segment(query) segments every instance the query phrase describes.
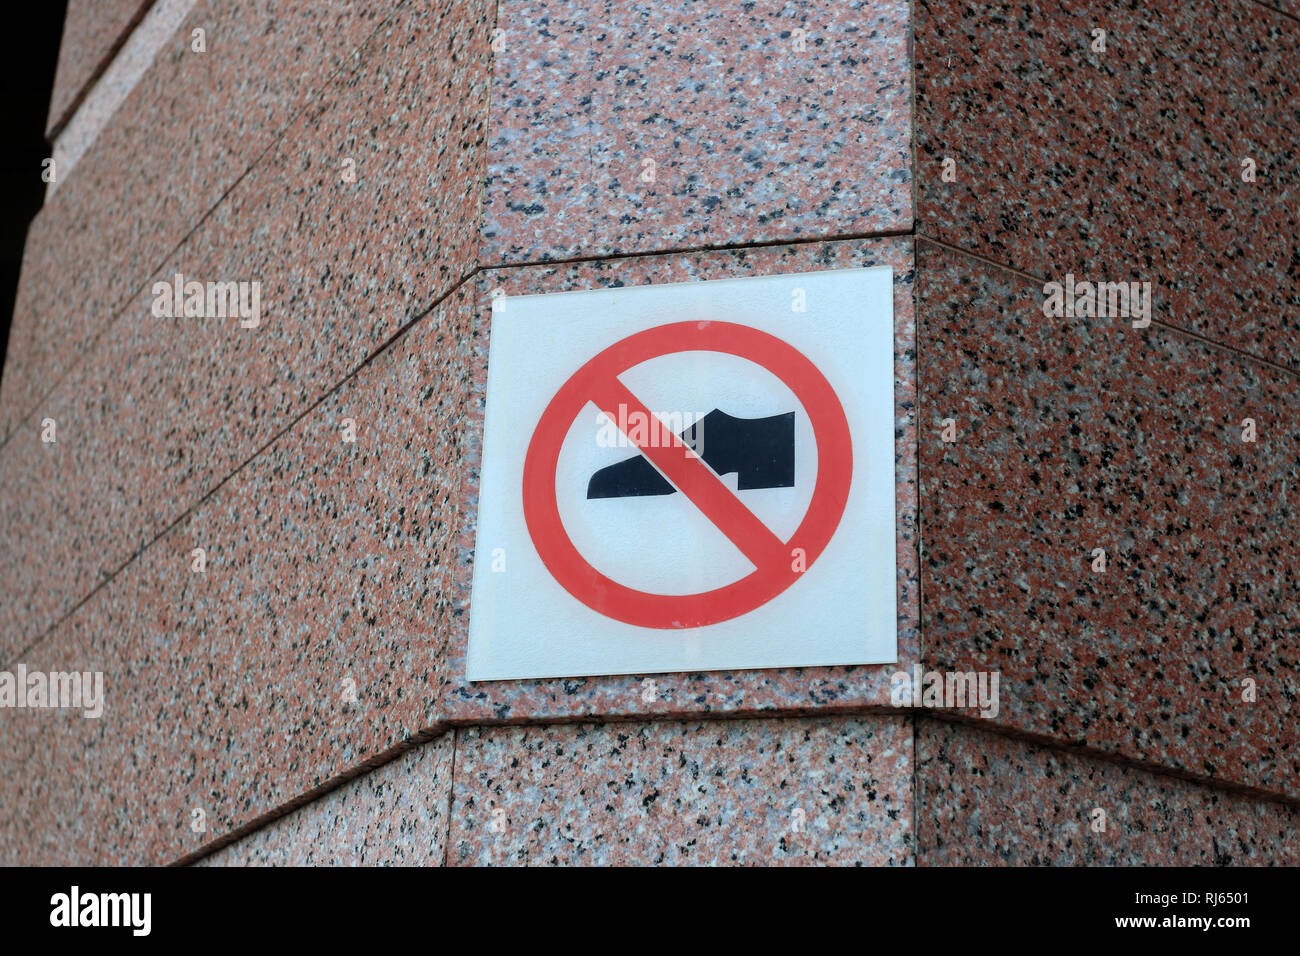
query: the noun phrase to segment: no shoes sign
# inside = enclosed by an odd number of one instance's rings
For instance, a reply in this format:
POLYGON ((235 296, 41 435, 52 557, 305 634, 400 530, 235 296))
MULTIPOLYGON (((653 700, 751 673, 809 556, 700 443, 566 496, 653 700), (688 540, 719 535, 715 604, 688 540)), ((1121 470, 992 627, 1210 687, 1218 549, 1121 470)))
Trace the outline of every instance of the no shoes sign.
POLYGON ((884 663, 896 661, 894 328, 892 270, 881 267, 506 297, 493 302, 467 674, 470 681, 884 663))

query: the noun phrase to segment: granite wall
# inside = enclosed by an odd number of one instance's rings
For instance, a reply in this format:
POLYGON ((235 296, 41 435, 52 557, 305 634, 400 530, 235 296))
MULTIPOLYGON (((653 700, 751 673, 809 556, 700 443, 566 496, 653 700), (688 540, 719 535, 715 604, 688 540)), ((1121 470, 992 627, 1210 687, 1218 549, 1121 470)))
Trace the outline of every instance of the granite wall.
POLYGON ((1296 150, 1300 10, 1252 3, 960 5, 941 1, 360 0, 322 6, 291 0, 70 4, 48 131, 74 157, 31 228, 0 392, 0 666, 104 671, 104 716, 0 709, 0 863, 672 863, 676 864, 1295 863, 1297 856, 1297 557, 1287 492, 1300 462, 1290 313, 1300 304, 1296 150), (470 684, 464 672, 492 296, 875 265, 894 267, 899 664, 656 676, 554 680, 470 684), (261 282, 258 325, 154 316, 153 285, 184 277, 261 282), (999 713, 897 707, 890 676, 910 667, 999 673, 999 713), (1045 316, 1043 284, 1077 278, 1152 283, 1151 319, 1045 316), (147 52, 138 77, 111 64, 147 52))

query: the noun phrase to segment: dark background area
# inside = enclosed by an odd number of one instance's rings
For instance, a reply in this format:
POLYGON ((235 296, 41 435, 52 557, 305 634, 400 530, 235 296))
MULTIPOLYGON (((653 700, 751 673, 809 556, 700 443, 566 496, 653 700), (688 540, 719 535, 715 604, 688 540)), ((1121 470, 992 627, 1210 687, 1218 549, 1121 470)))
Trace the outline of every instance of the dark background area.
POLYGON ((67 0, 37 0, 33 2, 9 4, 3 25, 5 51, 0 67, 0 113, 3 117, 3 141, 0 145, 0 367, 2 371, 28 225, 41 207, 46 186, 41 177, 41 161, 52 153, 44 136, 67 0))

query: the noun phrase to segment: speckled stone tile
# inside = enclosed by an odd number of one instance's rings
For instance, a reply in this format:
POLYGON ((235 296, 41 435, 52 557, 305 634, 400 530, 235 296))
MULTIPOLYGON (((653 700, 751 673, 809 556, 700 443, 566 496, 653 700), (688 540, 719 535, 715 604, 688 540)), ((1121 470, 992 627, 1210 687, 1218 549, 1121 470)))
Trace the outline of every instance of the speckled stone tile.
POLYGON ((1263 5, 1283 12, 1300 21, 1300 0, 1269 0, 1263 5))
MULTIPOLYGON (((76 797, 96 800, 95 829, 73 832, 90 861, 127 863, 164 862, 185 855, 447 719, 453 705, 464 718, 617 711, 732 711, 778 706, 794 710, 888 701, 885 667, 663 678, 660 701, 647 705, 638 680, 539 682, 485 690, 461 682, 486 340, 486 284, 470 281, 208 498, 192 516, 147 548, 60 626, 81 628, 122 693, 88 750, 88 781, 101 781, 105 791, 76 797), (368 705, 353 713, 336 700, 349 676, 368 705), (344 445, 339 431, 347 417, 357 424, 358 445, 344 445), (190 572, 191 548, 206 550, 207 571, 190 572), (204 810, 204 832, 190 829, 194 809, 204 810)), ((905 240, 743 253, 575 267, 564 281, 621 281, 682 278, 891 263, 898 275, 900 513, 913 515, 911 246, 905 240)), ((899 543, 903 659, 916 659, 914 516, 899 543)), ((543 268, 511 288, 561 281, 543 268)))
POLYGON ((143 435, 125 436, 117 430, 125 419, 118 409, 135 405, 134 394, 117 401, 105 393, 118 385, 104 367, 79 380, 66 382, 41 403, 39 414, 21 424, 0 451, 0 475, 5 475, 5 488, 0 494, 5 520, 0 531, 0 561, 8 571, 0 579, 0 630, 6 646, 23 647, 42 636, 162 528, 147 529, 127 503, 139 492, 129 472, 142 464, 136 454, 143 435), (51 445, 42 441, 42 421, 53 421, 57 441, 51 445))
POLYGON ((41 417, 38 405, 54 385, 59 373, 54 356, 66 348, 68 355, 59 361, 67 361, 88 332, 58 326, 69 321, 67 316, 49 318, 51 293, 47 287, 59 283, 57 242, 46 220, 39 213, 28 226, 18 290, 0 387, 0 453, 8 439, 23 425, 41 417))
POLYGON ((1300 472, 1300 405, 1294 376, 1153 324, 1143 331, 1112 319, 1045 320, 1041 285, 922 240, 918 253, 921 521, 925 530, 922 578, 925 663, 941 670, 1000 670, 1001 724, 1215 780, 1300 796, 1300 764, 1294 710, 1300 691, 1300 629, 1294 616, 1300 597, 1294 509, 1300 472), (955 419, 956 442, 942 441, 942 421, 955 419), (1243 420, 1255 420, 1257 442, 1243 442, 1243 420), (1106 551, 1105 572, 1093 571, 1097 547, 1106 551))
MULTIPOLYGON (((33 238, 38 230, 34 221, 29 230, 24 250, 0 381, 0 454, 8 440, 17 430, 28 412, 27 424, 40 419, 39 409, 34 404, 33 384, 52 345, 48 342, 49 325, 37 307, 38 290, 48 280, 37 263, 46 253, 33 238)), ((54 383, 45 382, 46 389, 54 383)))
POLYGON ((502 0, 493 77, 485 261, 494 264, 814 237, 830 238, 911 227, 909 7, 903 0, 795 0, 781 5, 739 0, 686 0, 669 4, 614 0, 502 0))
POLYGON ((0 740, 5 748, 0 755, 0 866, 30 865, 38 839, 35 834, 45 823, 38 818, 44 807, 33 800, 32 788, 37 786, 33 753, 40 731, 46 728, 34 720, 14 720, 7 713, 0 723, 0 740))
POLYGON ((522 728, 477 728, 458 731, 448 862, 458 865, 910 865, 913 861, 912 804, 912 728, 910 718, 806 719, 558 725, 522 728))
MULTIPOLYGON (((87 152, 37 216, 28 234, 34 294, 33 303, 42 325, 29 366, 15 386, 14 405, 0 409, 5 421, 27 416, 56 382, 71 376, 77 360, 165 259, 268 147, 334 72, 352 64, 363 41, 390 11, 388 7, 358 0, 321 5, 301 0, 204 0, 191 12, 87 152), (208 53, 191 52, 189 38, 196 27, 206 30, 208 53)), ((252 232, 268 224, 245 224, 252 232)))
POLYGON ((475 422, 472 427, 473 467, 464 495, 463 563, 457 578, 459 606, 469 611, 484 389, 493 289, 512 295, 884 265, 894 269, 898 612, 899 665, 653 675, 655 694, 646 695, 642 676, 626 676, 474 683, 466 682, 467 619, 460 620, 452 637, 449 715, 462 721, 548 719, 593 715, 687 715, 708 712, 734 713, 764 710, 847 709, 890 703, 890 674, 918 660, 915 426, 915 336, 912 295, 913 251, 910 239, 886 239, 623 259, 608 261, 485 271, 479 277, 479 312, 475 343, 475 422))
MULTIPOLYGON (((102 718, 89 719, 76 712, 59 711, 57 724, 41 735, 34 752, 38 759, 33 761, 31 774, 39 783, 39 791, 29 795, 22 802, 22 813, 35 813, 40 825, 18 833, 22 844, 37 855, 31 862, 40 865, 87 865, 96 862, 92 851, 96 822, 103 819, 105 782, 89 776, 94 766, 90 761, 91 746, 102 734, 102 718)), ((105 694, 110 702, 115 691, 105 674, 105 694)))
POLYGON ((918 718, 916 738, 917 859, 922 866, 1058 865, 1185 866, 1297 865, 1300 860, 1300 808, 1232 793, 1188 781, 1019 741, 968 726, 918 718), (1095 830, 1104 820, 1105 832, 1095 830))
MULTIPOLYGON (((68 632, 80 634, 94 667, 105 672, 109 705, 86 749, 83 799, 96 811, 67 837, 81 855, 80 863, 98 865, 160 864, 169 861, 171 829, 191 824, 190 810, 197 804, 208 808, 195 783, 205 760, 214 759, 212 752, 199 747, 220 729, 216 724, 197 729, 179 719, 186 701, 193 709, 195 674, 186 673, 174 650, 181 639, 181 627, 195 627, 187 611, 209 591, 211 578, 191 571, 193 539, 187 519, 137 557, 57 628, 51 641, 68 632)), ((248 707, 244 701, 233 700, 226 721, 248 707)))
POLYGON ((447 734, 375 769, 197 862, 201 866, 439 866, 443 863, 447 834, 454 734, 447 734))
POLYGON ((39 827, 23 826, 9 840, 24 853, 39 851, 50 864, 89 865, 111 862, 138 864, 152 859, 141 851, 159 807, 126 798, 150 772, 159 781, 178 771, 179 763, 154 767, 157 754, 146 742, 126 736, 123 719, 132 700, 157 695, 167 680, 135 684, 124 654, 141 620, 174 629, 174 592, 166 586, 172 580, 169 549, 161 547, 148 552, 93 597, 55 631, 20 655, 30 664, 34 657, 53 667, 54 661, 104 673, 104 715, 93 720, 52 724, 40 736, 38 749, 47 751, 42 763, 34 764, 30 774, 41 779, 39 798, 23 798, 15 815, 22 820, 40 819, 39 827))
POLYGON ((68 119, 78 99, 105 67, 134 26, 152 4, 153 0, 68 0, 46 129, 47 138, 52 138, 68 119))
MULTIPOLYGON (((98 731, 101 718, 85 718, 82 710, 62 708, 21 709, 7 707, 0 710, 0 807, 0 866, 65 865, 78 861, 76 841, 72 834, 89 808, 84 799, 91 789, 86 778, 85 745, 98 731)), ((66 632, 57 638, 26 650, 17 660, 6 662, 0 669, 13 673, 18 663, 26 664, 27 672, 82 671, 94 669, 77 633, 66 632)), ((112 691, 105 685, 105 697, 112 691)))
POLYGON ((1300 174, 1295 147, 1296 105, 1300 90, 1300 33, 1296 21, 1257 4, 1187 0, 1121 5, 1095 0, 1066 4, 1036 0, 975 5, 922 0, 915 5, 917 232, 1046 279, 1140 280, 1154 283, 1156 319, 1283 364, 1300 367, 1300 288, 1300 174), (1243 182, 1241 162, 1249 156, 1257 165, 1255 183, 1243 182), (1093 29, 1106 29, 1106 53, 1092 52, 1093 29), (944 158, 955 159, 955 182, 943 182, 944 158))
POLYGON ((67 121, 51 142, 51 159, 58 172, 46 183, 45 196, 47 201, 69 178, 81 158, 95 143, 103 130, 140 82, 161 50, 175 42, 176 34, 199 0, 156 0, 131 30, 99 75, 86 88, 84 98, 79 100, 67 121))
POLYGON ((33 642, 43 631, 36 622, 52 623, 65 600, 67 581, 57 565, 50 564, 47 550, 68 525, 57 504, 66 497, 82 421, 59 412, 53 423, 52 442, 42 441, 44 415, 19 429, 0 450, 0 668, 14 659, 16 653, 33 642))
POLYGON ((407 5, 363 47, 360 63, 299 116, 281 140, 154 276, 152 280, 261 281, 261 326, 244 330, 235 319, 154 317, 151 280, 95 348, 40 407, 57 419, 77 419, 83 427, 69 439, 70 473, 13 532, 27 547, 18 578, 6 582, 33 637, 178 517, 472 269, 478 242, 491 5, 483 0, 456 0, 434 17, 418 5, 407 5), (47 581, 40 596, 30 597, 37 580, 47 581))
MULTIPOLYGON (((3 369, 0 373, 0 450, 19 421, 18 409, 23 401, 22 396, 36 349, 36 337, 41 334, 39 320, 33 303, 31 286, 36 274, 24 265, 21 271, 15 295, 4 355, 3 369)), ((24 252, 24 263, 33 256, 29 247, 24 252)))
POLYGON ((454 583, 459 553, 459 489, 464 483, 470 380, 471 297, 457 292, 208 498, 190 518, 143 552, 67 621, 88 631, 122 692, 95 746, 93 780, 109 781, 108 810, 96 822, 97 861, 127 863, 173 861, 440 726, 448 635, 457 616, 454 583), (206 571, 192 571, 192 549, 204 548, 206 571), (130 604, 129 623, 99 619, 130 604), (356 425, 356 443, 343 440, 348 418, 356 425), (192 830, 195 809, 203 811, 204 831, 192 830))

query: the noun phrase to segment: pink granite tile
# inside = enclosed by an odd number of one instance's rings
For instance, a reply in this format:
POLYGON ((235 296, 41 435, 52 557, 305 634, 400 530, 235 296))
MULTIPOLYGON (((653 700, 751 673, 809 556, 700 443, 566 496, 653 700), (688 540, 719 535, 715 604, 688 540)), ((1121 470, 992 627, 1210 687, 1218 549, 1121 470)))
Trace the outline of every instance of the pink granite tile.
POLYGON ((38 774, 31 772, 35 765, 34 751, 40 731, 49 728, 34 720, 16 720, 7 715, 0 722, 0 738, 5 748, 0 755, 0 866, 35 865, 38 840, 34 834, 48 824, 43 820, 44 806, 35 800, 35 788, 39 786, 38 774))
POLYGON ((46 130, 46 137, 52 140, 67 121, 86 90, 107 66, 115 53, 150 6, 154 0, 68 0, 46 130))
MULTIPOLYGON (((0 707, 0 777, 4 778, 0 790, 0 865, 66 865, 77 861, 75 842, 69 835, 76 826, 94 825, 85 798, 91 786, 86 777, 85 747, 98 731, 101 718, 85 717, 83 709, 51 708, 36 709, 0 707)), ((68 672, 94 669, 79 635, 69 631, 50 641, 25 650, 16 660, 6 662, 0 669, 13 674, 21 662, 27 673, 57 671, 68 672)), ((105 685, 105 696, 112 691, 105 685)))
POLYGON ((54 385, 60 372, 53 357, 60 352, 61 344, 70 340, 81 341, 82 333, 68 328, 68 312, 77 310, 75 302, 61 314, 53 314, 50 288, 70 278, 59 274, 58 245, 61 239, 55 236, 46 218, 38 214, 28 227, 18 291, 3 376, 0 380, 0 454, 7 440, 23 425, 29 425, 33 417, 40 418, 38 407, 54 385))
MULTIPOLYGON (((100 719, 85 718, 81 713, 60 710, 38 739, 28 771, 34 787, 20 799, 20 812, 27 824, 19 829, 19 841, 30 865, 84 865, 94 861, 87 853, 86 835, 101 817, 100 782, 90 776, 89 745, 101 734, 100 719)), ((67 662, 60 660, 57 666, 72 669, 83 665, 75 658, 67 662)), ((105 694, 112 695, 113 688, 106 685, 105 694)))
POLYGON ((1300 34, 1296 21, 1257 4, 1198 1, 1121 5, 1095 0, 1066 4, 1036 0, 975 5, 923 0, 916 5, 916 132, 918 232, 1037 276, 1062 280, 1067 273, 1096 280, 1142 280, 1155 284, 1155 319, 1283 364, 1299 366, 1300 220, 1296 199, 1300 178, 1295 149, 1296 102, 1300 92, 1300 34), (1257 164, 1256 182, 1243 182, 1241 161, 1248 156, 1257 164), (1093 28, 1107 30, 1106 53, 1092 52, 1093 28), (955 182, 943 182, 944 158, 955 159, 955 182))
MULTIPOLYGON (((84 630, 114 683, 125 688, 90 749, 88 781, 101 781, 95 828, 72 833, 89 858, 98 862, 165 862, 200 849, 204 843, 291 802, 446 720, 453 707, 462 720, 533 717, 553 713, 738 711, 778 706, 794 710, 888 702, 886 668, 846 668, 739 675, 687 675, 663 678, 661 700, 646 705, 639 681, 622 678, 480 687, 463 684, 464 624, 468 592, 486 338, 485 284, 475 280, 464 285, 211 495, 195 513, 143 551, 60 626, 84 630), (365 706, 357 713, 341 707, 342 680, 351 677, 365 706), (187 567, 192 547, 206 547, 208 571, 198 576, 187 567), (346 417, 357 422, 358 444, 344 445, 339 429, 346 417), (189 829, 195 807, 206 813, 203 833, 189 829)), ((915 562, 912 408, 911 246, 904 240, 651 260, 494 275, 518 292, 536 283, 647 281, 891 263, 898 275, 900 474, 904 534, 899 543, 903 656, 916 659, 915 562)))
MULTIPOLYGON (((0 866, 32 864, 43 831, 49 827, 45 807, 35 799, 42 784, 36 749, 45 744, 42 739, 61 729, 65 720, 70 720, 75 716, 61 711, 53 712, 0 708, 0 866)), ((27 653, 5 661, 0 670, 13 673, 20 662, 34 669, 49 667, 53 661, 47 649, 33 649, 27 653)))
POLYGON ((57 381, 69 376, 78 359, 152 273, 272 143, 331 74, 354 63, 356 50, 390 10, 359 0, 330 4, 326 10, 305 0, 203 0, 194 9, 36 218, 28 235, 29 259, 25 267, 33 271, 33 304, 44 329, 0 417, 7 423, 26 417, 57 381), (201 27, 207 31, 208 53, 190 51, 191 30, 201 27))
POLYGON ((919 718, 916 736, 917 861, 920 865, 961 866, 1035 865, 1184 866, 1296 865, 1300 858, 1300 811, 1295 806, 1239 795, 1185 780, 1019 741, 962 725, 919 718))
POLYGON ((58 627, 55 633, 79 632, 95 667, 105 672, 110 692, 108 709, 86 751, 86 785, 94 789, 85 799, 95 808, 94 825, 76 828, 68 835, 87 865, 136 865, 167 862, 161 831, 169 825, 189 825, 189 809, 198 801, 195 784, 201 762, 214 756, 194 746, 203 737, 196 728, 178 720, 179 701, 192 696, 193 675, 184 672, 175 654, 183 626, 193 626, 184 611, 211 588, 210 577, 191 571, 193 539, 187 519, 141 554, 58 627))
POLYGON ((1300 760, 1293 710, 1300 687, 1300 646, 1294 610, 1300 599, 1294 508, 1300 456, 1300 413, 1294 376, 1155 325, 1140 331, 1113 319, 1044 319, 1039 284, 923 240, 918 255, 921 519, 925 531, 922 573, 925 661, 938 670, 1001 671, 999 724, 1191 774, 1295 797, 1300 794, 1300 760), (1242 421, 1256 421, 1257 442, 1244 443, 1242 421), (955 419, 956 442, 942 441, 942 421, 955 419), (1105 573, 1093 571, 1095 548, 1106 550, 1105 573), (1248 679, 1257 699, 1245 700, 1248 679))
POLYGON ((3 369, 0 373, 0 449, 18 423, 18 413, 9 414, 9 409, 18 407, 22 400, 20 396, 20 383, 24 381, 36 347, 36 338, 40 331, 40 324, 30 296, 31 271, 23 269, 15 296, 4 354, 3 369))
MULTIPOLYGON (((486 271, 479 278, 479 315, 474 345, 476 394, 472 432, 474 469, 464 490, 463 563, 457 574, 457 598, 461 608, 469 608, 483 405, 490 320, 490 290, 499 289, 510 295, 881 265, 891 265, 895 275, 897 536, 899 667, 908 668, 918 657, 915 429, 915 337, 912 295, 913 253, 910 239, 889 239, 701 253, 486 271)), ((626 676, 478 683, 466 682, 467 619, 460 619, 452 635, 449 716, 458 721, 552 719, 594 715, 689 715, 707 712, 732 713, 766 710, 849 709, 890 703, 890 677, 896 665, 654 675, 655 692, 648 701, 642 676, 626 676)))
MULTIPOLYGON (((0 451, 0 474, 8 476, 0 496, 7 520, 0 532, 1 561, 7 572, 0 579, 0 629, 7 645, 22 647, 38 639, 126 561, 147 538, 139 523, 122 525, 128 514, 125 504, 136 490, 127 472, 136 462, 135 443, 117 433, 114 425, 122 420, 120 405, 105 392, 114 385, 105 374, 66 383, 40 404, 38 415, 22 423, 0 451), (57 441, 52 445, 42 442, 42 421, 54 421, 57 441), (95 533, 98 527, 119 526, 113 537, 95 533)), ((130 407, 135 397, 128 395, 125 402, 130 407)))
POLYGON ((815 237, 826 238, 911 227, 909 10, 906 2, 798 0, 783 4, 690 0, 661 4, 623 0, 502 0, 494 65, 485 258, 489 264, 815 237), (648 182, 647 159, 655 162, 653 182, 648 182))
POLYGON ((442 866, 446 847, 454 735, 449 733, 359 777, 199 861, 198 866, 442 866))
POLYGON ((18 652, 33 643, 43 630, 36 622, 51 623, 60 606, 67 582, 59 565, 50 563, 49 547, 76 548, 76 542, 66 539, 67 520, 59 505, 67 497, 79 442, 84 442, 84 418, 56 406, 46 406, 46 411, 21 427, 0 450, 0 650, 0 668, 13 661, 18 652), (52 442, 44 442, 42 421, 53 421, 52 442))
POLYGON ((554 725, 522 728, 476 728, 458 731, 448 860, 457 865, 869 865, 910 865, 913 861, 912 804, 912 726, 906 717, 554 725))
MULTIPOLYGON (((152 766, 152 753, 145 749, 132 750, 120 735, 121 717, 131 698, 158 693, 159 683, 132 684, 133 676, 124 665, 122 650, 144 620, 161 627, 174 626, 169 594, 158 571, 166 569, 162 549, 148 554, 94 596, 54 632, 22 653, 25 660, 36 656, 46 660, 104 673, 104 713, 100 718, 56 725, 40 742, 49 752, 46 762, 31 771, 43 781, 39 799, 23 800, 22 814, 40 813, 45 842, 41 851, 50 861, 66 865, 91 865, 113 860, 136 863, 147 859, 134 850, 137 836, 149 830, 140 826, 141 813, 153 808, 134 806, 127 808, 114 799, 118 788, 137 777, 144 766, 152 766), (110 766, 104 756, 115 751, 122 762, 110 766), (104 850, 109 841, 117 841, 112 855, 104 850)), ((29 852, 36 834, 21 830, 15 841, 29 852)))
POLYGON ((125 694, 105 719, 89 780, 108 781, 107 805, 93 835, 97 862, 160 863, 176 860, 440 726, 448 640, 458 609, 453 582, 459 555, 460 503, 455 490, 464 484, 470 381, 471 297, 458 291, 208 498, 193 515, 143 552, 67 621, 97 636, 95 649, 125 694), (191 571, 191 549, 205 548, 206 571, 191 571), (356 443, 345 443, 341 428, 349 417, 357 424, 356 443), (129 624, 104 618, 129 605, 129 624), (193 810, 203 810, 204 831, 192 830, 193 810))
POLYGON ((14 535, 43 546, 29 548, 12 588, 24 594, 48 579, 40 601, 14 605, 34 637, 158 534, 471 270, 477 250, 491 5, 483 0, 456 0, 434 17, 417 5, 406 6, 368 41, 353 72, 339 77, 139 292, 90 354, 43 405, 51 415, 84 420, 68 479, 14 535), (258 328, 242 329, 236 319, 154 317, 152 281, 170 282, 175 274, 203 281, 259 281, 263 314, 258 328), (351 160, 355 181, 344 179, 344 160, 351 160), (457 51, 453 59, 437 53, 449 44, 457 51))

